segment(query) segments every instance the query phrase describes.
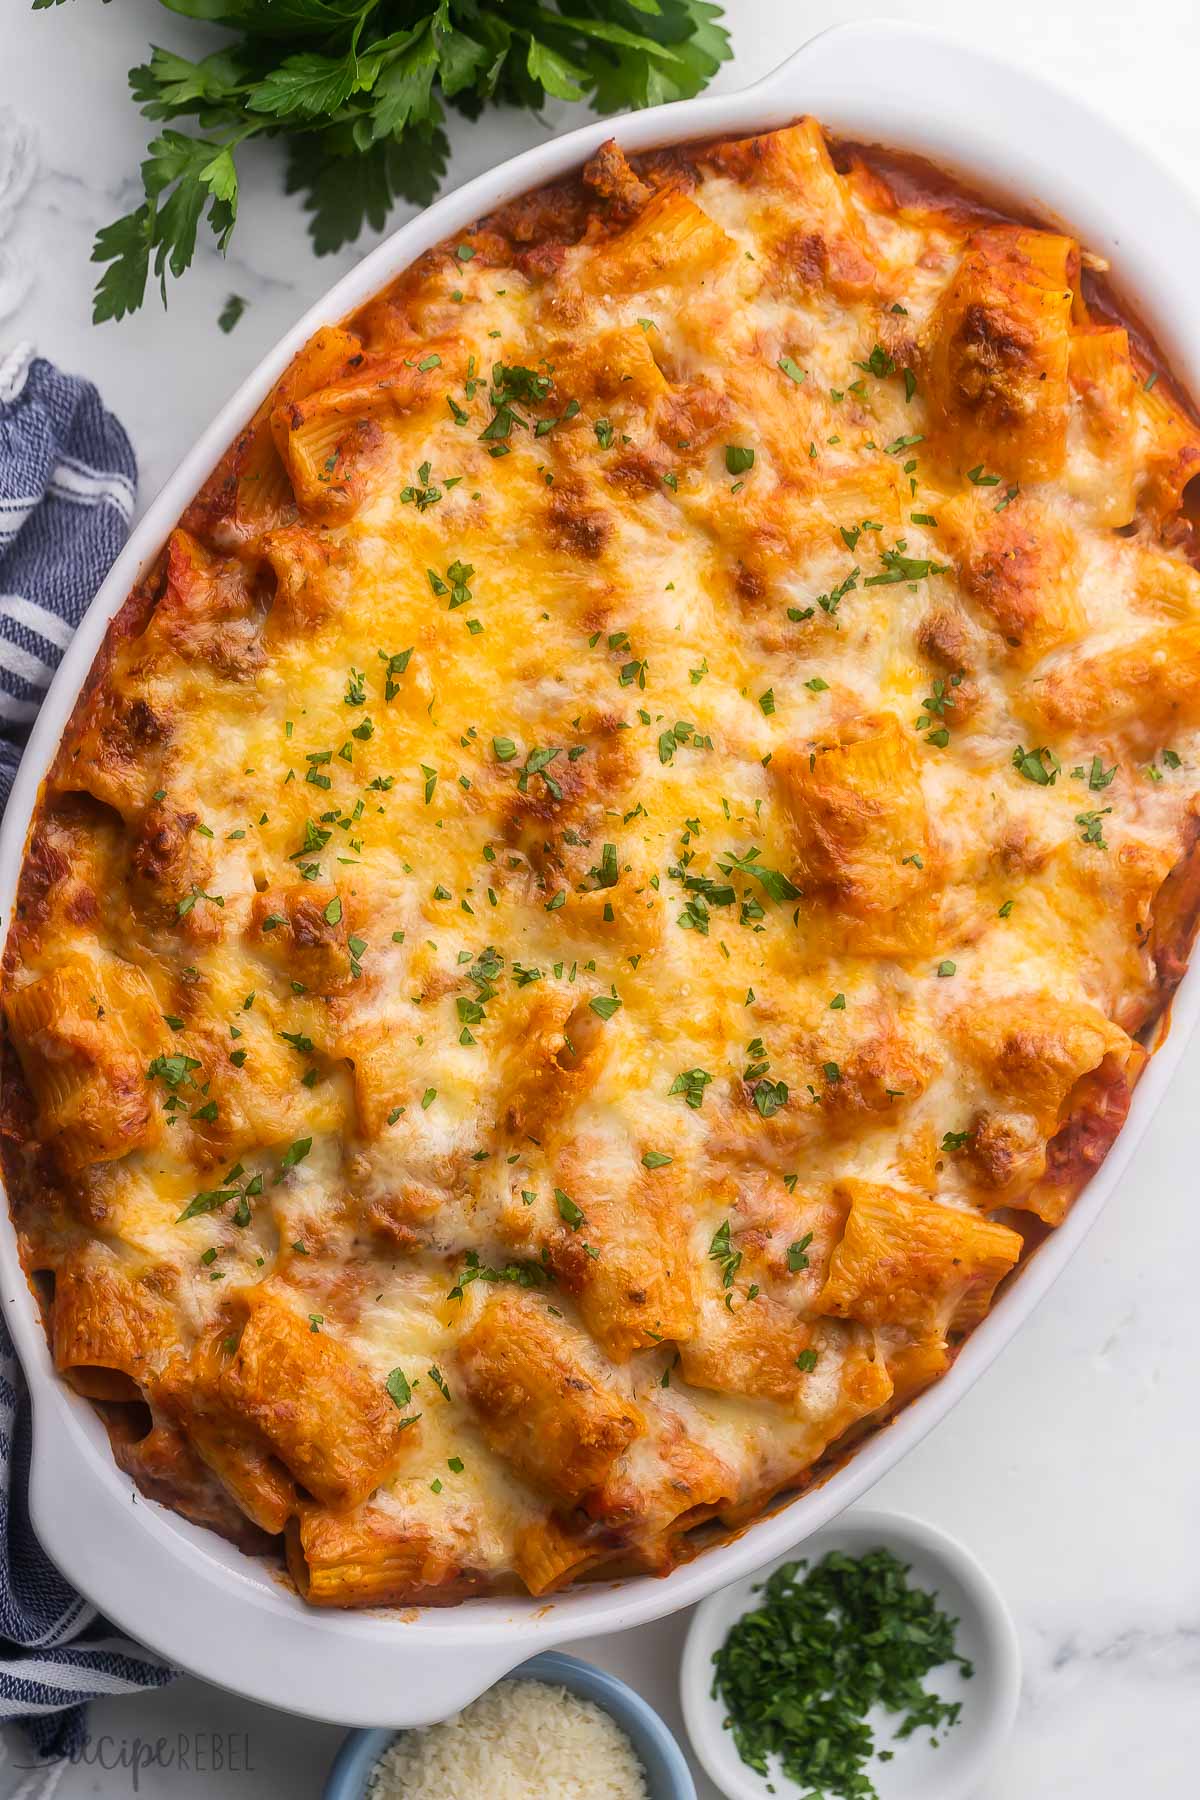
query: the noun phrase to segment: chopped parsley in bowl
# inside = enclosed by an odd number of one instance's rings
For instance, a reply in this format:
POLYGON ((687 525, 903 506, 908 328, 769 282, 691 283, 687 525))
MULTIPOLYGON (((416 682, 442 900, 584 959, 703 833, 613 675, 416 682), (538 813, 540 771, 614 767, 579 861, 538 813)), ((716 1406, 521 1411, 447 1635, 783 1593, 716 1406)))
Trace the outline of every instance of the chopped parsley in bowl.
POLYGON ((713 1781, 733 1800, 961 1800, 974 1791, 1010 1730, 1019 1690, 1020 1664, 1015 1632, 994 1584, 965 1549, 930 1526, 896 1515, 851 1512, 758 1576, 711 1597, 698 1608, 690 1628, 681 1671, 682 1704, 693 1747, 713 1781))

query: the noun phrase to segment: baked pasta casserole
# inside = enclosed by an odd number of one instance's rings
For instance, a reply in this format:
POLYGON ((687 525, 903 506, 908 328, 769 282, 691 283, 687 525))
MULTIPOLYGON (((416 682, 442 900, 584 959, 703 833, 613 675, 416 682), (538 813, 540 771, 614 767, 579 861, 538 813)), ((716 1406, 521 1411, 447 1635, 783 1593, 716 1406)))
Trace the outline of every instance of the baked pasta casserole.
POLYGON ((1200 431, 1148 339, 1121 315, 1096 261, 1067 236, 1001 215, 912 160, 829 140, 807 119, 764 137, 675 148, 630 163, 609 143, 574 181, 529 195, 422 258, 358 315, 313 337, 199 495, 113 624, 47 779, 29 839, 4 970, 6 1182, 59 1371, 105 1415, 117 1459, 143 1491, 254 1550, 282 1544, 297 1589, 315 1605, 415 1604, 670 1566, 809 1483, 945 1369, 1015 1267, 1060 1220, 1110 1145, 1191 945, 1200 879, 1200 581, 1186 485, 1200 465, 1200 431))

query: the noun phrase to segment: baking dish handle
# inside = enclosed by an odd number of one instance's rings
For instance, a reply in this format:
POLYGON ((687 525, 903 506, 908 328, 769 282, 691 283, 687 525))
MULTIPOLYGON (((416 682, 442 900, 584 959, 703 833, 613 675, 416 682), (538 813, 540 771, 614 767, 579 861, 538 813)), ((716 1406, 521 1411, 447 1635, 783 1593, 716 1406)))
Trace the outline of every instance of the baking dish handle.
POLYGON ((88 1597, 109 1620, 150 1651, 236 1693, 346 1727, 426 1725, 459 1710, 523 1661, 579 1630, 568 1618, 516 1616, 512 1603, 487 1602, 487 1614, 313 1610, 266 1565, 140 1495, 114 1462, 103 1425, 87 1403, 54 1379, 39 1322, 28 1316, 12 1319, 31 1378, 34 1432, 29 1506, 43 1548, 68 1581, 88 1597), (141 1528, 131 1529, 130 1511, 135 1508, 141 1528))

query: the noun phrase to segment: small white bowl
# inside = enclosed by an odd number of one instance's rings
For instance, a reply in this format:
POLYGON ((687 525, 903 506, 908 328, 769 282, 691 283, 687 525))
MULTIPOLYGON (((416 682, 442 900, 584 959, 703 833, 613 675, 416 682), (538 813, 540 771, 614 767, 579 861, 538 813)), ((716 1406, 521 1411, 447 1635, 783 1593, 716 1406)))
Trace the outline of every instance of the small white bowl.
MULTIPOLYGON (((695 1610, 685 1644, 680 1676, 682 1709, 693 1749, 712 1780, 729 1800, 770 1800, 769 1782, 740 1759, 730 1732, 724 1728, 725 1704, 712 1696, 713 1656, 738 1618, 760 1602, 753 1589, 783 1562, 804 1558, 812 1568, 828 1550, 856 1555, 884 1546, 910 1567, 910 1583, 934 1593, 942 1610, 959 1620, 955 1648, 974 1665, 974 1677, 965 1681, 954 1664, 931 1670, 924 1684, 944 1698, 963 1700, 960 1722, 937 1733, 939 1748, 930 1748, 928 1731, 917 1730, 907 1741, 891 1737, 900 1719, 877 1708, 868 1716, 878 1747, 894 1751, 893 1761, 871 1760, 866 1769, 882 1800, 966 1800, 976 1792, 1011 1731, 1020 1692, 1021 1662, 1017 1636, 1010 1614, 996 1586, 971 1553, 946 1533, 906 1515, 856 1510, 846 1514, 758 1572, 710 1596, 695 1610)), ((775 1767, 770 1777, 777 1800, 802 1792, 775 1767)))

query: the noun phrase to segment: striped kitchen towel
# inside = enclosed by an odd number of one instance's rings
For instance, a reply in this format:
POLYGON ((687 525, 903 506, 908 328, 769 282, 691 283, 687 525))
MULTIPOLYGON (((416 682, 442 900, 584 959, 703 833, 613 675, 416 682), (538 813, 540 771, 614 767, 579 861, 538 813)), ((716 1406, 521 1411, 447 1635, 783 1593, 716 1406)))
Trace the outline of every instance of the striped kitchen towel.
POLYGON ((24 345, 0 361, 0 807, 7 801, 24 739, 72 632, 126 539, 135 498, 136 462, 123 428, 103 407, 96 391, 88 382, 65 376, 24 345))
MULTIPOLYGON (((26 347, 0 358, 0 810, 7 801, 25 737, 71 633, 126 539, 135 496, 136 463, 124 430, 104 409, 91 384, 65 376, 26 347)), ((176 1673, 154 1656, 119 1636, 59 1574, 39 1545, 28 1511, 31 1429, 29 1397, 7 1328, 0 1318, 0 1720, 21 1720, 37 1755, 13 1755, 14 1765, 70 1756, 84 1741, 86 1699, 162 1685, 176 1673)), ((22 1793, 39 1791, 41 1776, 22 1793)))

